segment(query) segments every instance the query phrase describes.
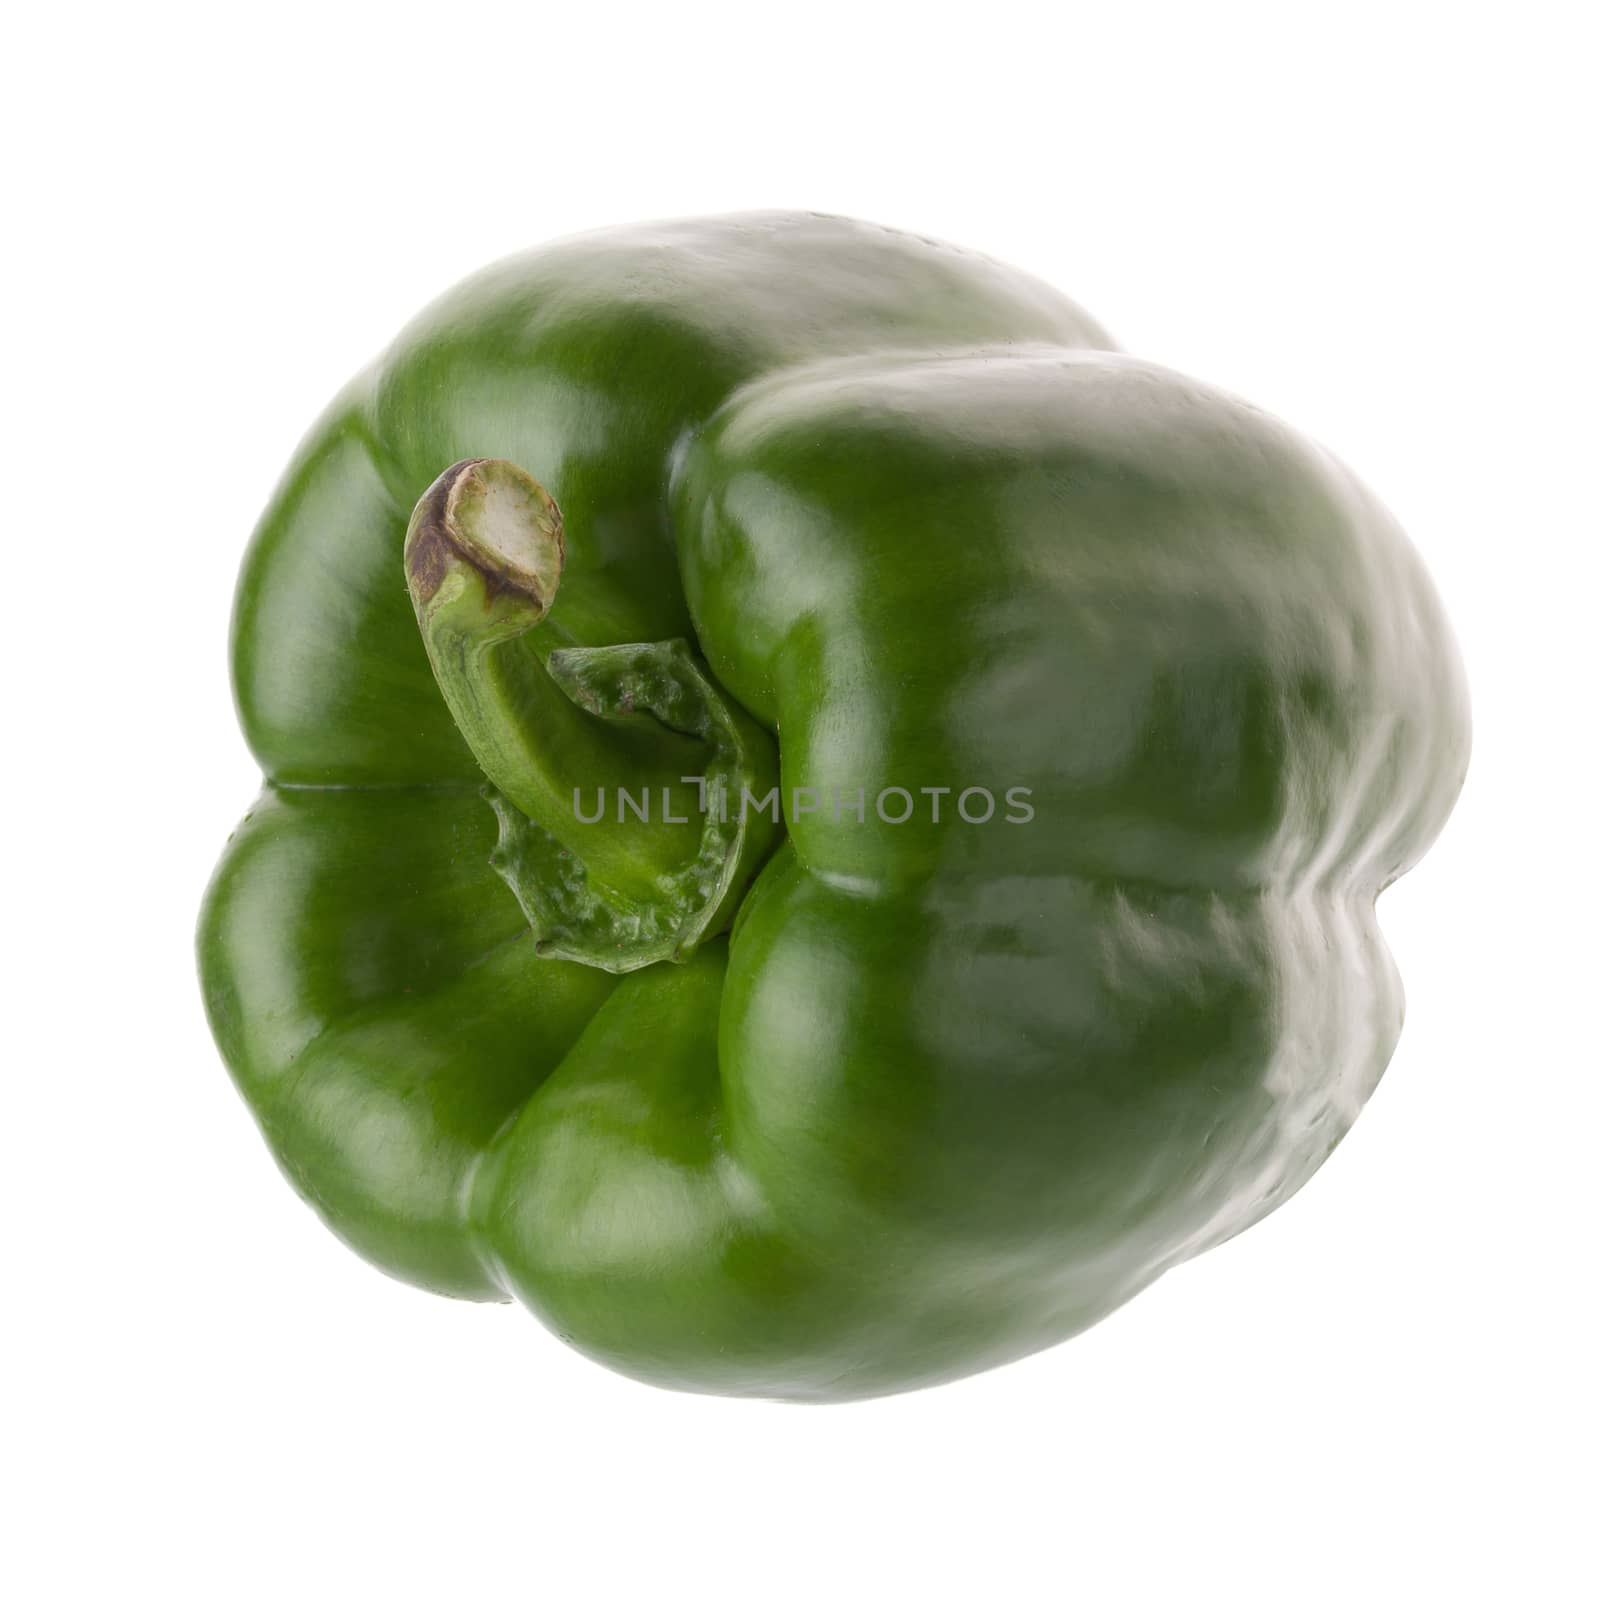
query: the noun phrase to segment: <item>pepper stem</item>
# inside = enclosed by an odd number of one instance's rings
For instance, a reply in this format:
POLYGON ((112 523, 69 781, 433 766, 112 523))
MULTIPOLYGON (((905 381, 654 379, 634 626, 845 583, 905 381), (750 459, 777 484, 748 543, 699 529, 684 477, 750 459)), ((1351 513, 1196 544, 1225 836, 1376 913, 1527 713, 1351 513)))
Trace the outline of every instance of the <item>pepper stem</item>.
POLYGON ((777 825, 741 800, 746 791, 761 798, 776 781, 776 753, 768 736, 722 692, 685 641, 588 647, 548 617, 561 582, 566 549, 560 508, 536 480, 509 462, 478 459, 457 463, 440 476, 416 505, 405 541, 405 570, 424 643, 446 706, 490 782, 501 835, 492 862, 516 894, 535 930, 539 952, 621 972, 663 959, 681 959, 730 920, 748 877, 776 840, 777 825))

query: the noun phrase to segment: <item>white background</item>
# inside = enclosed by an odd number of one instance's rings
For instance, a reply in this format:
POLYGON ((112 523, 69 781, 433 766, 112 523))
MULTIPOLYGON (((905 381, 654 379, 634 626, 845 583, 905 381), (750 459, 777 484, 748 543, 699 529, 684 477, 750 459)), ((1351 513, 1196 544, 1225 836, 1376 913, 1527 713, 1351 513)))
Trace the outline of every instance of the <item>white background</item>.
POLYGON ((32 1595, 1545 1595, 1593 1594, 1595 989, 1596 297, 1593 61, 1574 5, 650 6, 451 4, 428 7, 27 7, 7 24, 4 117, 5 750, 4 1522, 10 1593, 32 1595), (767 205, 839 210, 968 243, 1059 283, 1132 350, 1244 393, 1332 446, 1389 500, 1423 551, 1458 627, 1475 693, 1476 756, 1464 799, 1438 847, 1382 907, 1411 1007, 1392 1072, 1347 1143, 1305 1193, 1250 1234, 1173 1275, 1074 1344, 951 1389, 815 1410, 656 1393, 585 1364, 519 1311, 439 1302, 380 1277, 328 1236, 280 1180, 208 1040, 191 965, 192 918, 211 864, 256 782, 231 716, 224 647, 231 587, 246 534, 299 435, 334 390, 434 294, 496 255, 591 225, 767 205))

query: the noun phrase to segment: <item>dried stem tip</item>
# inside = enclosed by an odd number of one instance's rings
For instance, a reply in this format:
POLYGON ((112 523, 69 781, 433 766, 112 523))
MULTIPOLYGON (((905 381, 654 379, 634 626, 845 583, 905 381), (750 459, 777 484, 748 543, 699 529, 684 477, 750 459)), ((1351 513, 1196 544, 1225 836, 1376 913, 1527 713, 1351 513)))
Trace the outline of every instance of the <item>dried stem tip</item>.
POLYGON ((557 504, 537 480, 511 462, 494 459, 473 459, 457 462, 440 475, 417 503, 405 541, 405 569, 413 600, 419 610, 433 600, 453 568, 463 564, 478 573, 489 596, 511 592, 530 599, 541 614, 550 608, 560 581, 565 554, 562 518, 557 504))

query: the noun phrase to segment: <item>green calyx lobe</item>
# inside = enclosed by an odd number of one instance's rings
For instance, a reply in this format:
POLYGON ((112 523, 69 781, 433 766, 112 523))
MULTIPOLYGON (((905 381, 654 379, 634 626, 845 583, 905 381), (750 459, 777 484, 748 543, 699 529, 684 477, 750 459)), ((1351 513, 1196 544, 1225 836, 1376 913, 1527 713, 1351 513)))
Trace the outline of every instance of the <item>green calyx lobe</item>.
POLYGON ((621 974, 660 961, 680 961, 728 925, 749 882, 779 836, 777 817, 744 801, 767 796, 777 783, 777 755, 771 738, 719 688, 688 641, 587 645, 552 614, 566 558, 560 507, 534 478, 507 461, 473 459, 450 466, 418 501, 407 530, 404 558, 408 585, 433 674, 452 717, 491 785, 484 791, 500 825, 491 864, 515 895, 534 931, 537 953, 621 974))

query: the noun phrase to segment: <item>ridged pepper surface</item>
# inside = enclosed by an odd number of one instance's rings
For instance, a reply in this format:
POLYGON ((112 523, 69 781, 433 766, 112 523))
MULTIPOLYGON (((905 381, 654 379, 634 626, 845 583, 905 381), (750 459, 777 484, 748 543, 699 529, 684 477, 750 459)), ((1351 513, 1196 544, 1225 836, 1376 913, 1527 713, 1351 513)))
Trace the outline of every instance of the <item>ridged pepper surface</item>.
POLYGON ((1255 407, 1117 349, 1088 315, 1040 281, 972 252, 837 217, 770 213, 597 232, 507 261, 443 297, 333 403, 298 451, 252 540, 237 593, 232 664, 240 716, 266 781, 209 887, 198 937, 205 997, 222 1054, 286 1175, 343 1239, 389 1273, 452 1297, 521 1300, 564 1340, 617 1369, 662 1385, 739 1395, 838 1400, 933 1384, 1019 1357, 1081 1331, 1176 1264, 1248 1227, 1297 1190, 1349 1129, 1395 1047, 1403 1002, 1373 901, 1428 848, 1462 784, 1469 740, 1464 679, 1435 592, 1396 523, 1341 463, 1255 407))

